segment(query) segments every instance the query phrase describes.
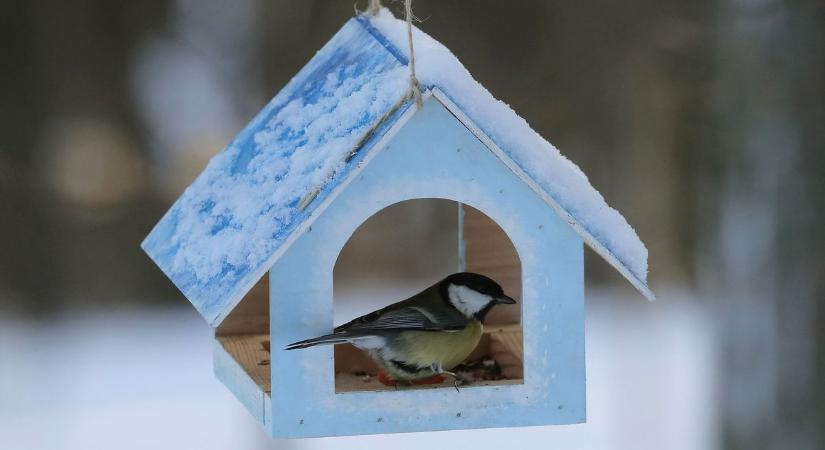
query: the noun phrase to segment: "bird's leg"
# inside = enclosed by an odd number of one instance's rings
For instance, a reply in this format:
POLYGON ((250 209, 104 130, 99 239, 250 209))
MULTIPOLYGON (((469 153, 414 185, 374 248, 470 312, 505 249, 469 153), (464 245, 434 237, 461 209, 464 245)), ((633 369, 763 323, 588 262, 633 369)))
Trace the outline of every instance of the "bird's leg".
POLYGON ((463 380, 461 380, 457 374, 453 372, 452 372, 447 371, 443 372, 453 377, 454 381, 454 387, 458 393, 460 391, 459 387, 462 383, 463 385, 463 380))
POLYGON ((465 381, 459 377, 456 373, 446 370, 439 364, 433 364, 430 369, 439 374, 444 374, 450 376, 454 379, 454 387, 458 393, 460 391, 459 386, 465 381))

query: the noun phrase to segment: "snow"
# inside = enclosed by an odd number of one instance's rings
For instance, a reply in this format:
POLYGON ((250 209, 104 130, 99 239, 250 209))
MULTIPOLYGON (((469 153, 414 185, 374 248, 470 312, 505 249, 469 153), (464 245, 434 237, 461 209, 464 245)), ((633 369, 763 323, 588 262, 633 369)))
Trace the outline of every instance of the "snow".
MULTIPOLYGON (((170 209, 144 241, 142 247, 210 323, 218 323, 273 263, 284 243, 295 234, 327 196, 355 169, 378 139, 410 105, 405 99, 409 92, 405 23, 394 18, 386 9, 368 20, 364 15, 349 21, 206 168, 170 209)), ((417 28, 414 34, 419 79, 424 87, 438 87, 587 233, 585 240, 610 261, 646 294, 647 250, 620 213, 609 207, 582 172, 504 103, 499 101, 477 83, 450 51, 417 28)))
POLYGON ((406 94, 406 68, 356 22, 350 21, 224 150, 212 159, 204 171, 173 206, 143 243, 143 248, 210 322, 231 305, 232 299, 243 295, 243 286, 251 286, 261 274, 267 260, 313 209, 299 207, 308 193, 333 185, 357 160, 346 162, 346 158, 406 94))
MULTIPOLYGON (((646 283, 648 251, 633 229, 619 212, 607 205, 602 195, 591 186, 585 174, 572 162, 565 157, 550 143, 537 133, 505 103, 494 98, 492 94, 476 81, 449 49, 419 29, 414 28, 413 33, 417 78, 423 86, 436 86, 447 93, 456 104, 534 180, 581 225, 624 264, 635 277, 646 283)), ((369 21, 405 58, 409 58, 406 23, 395 18, 385 7, 369 21)))
MULTIPOLYGON (((720 397, 716 391, 720 359, 714 337, 711 312, 700 308, 695 292, 672 290, 664 293, 670 301, 649 306, 629 300, 621 291, 590 291, 587 309, 587 425, 553 426, 273 441, 230 392, 212 376, 211 338, 215 332, 187 308, 149 310, 81 311, 41 321, 5 314, 0 317, 0 355, 5 363, 0 365, 0 442, 4 449, 48 450, 105 449, 285 449, 361 449, 380 448, 400 450, 443 447, 447 441, 478 450, 499 449, 517 442, 521 449, 641 450, 658 449, 718 449, 720 397)), ((371 298, 400 298, 405 283, 356 285, 354 279, 342 279, 348 295, 341 303, 353 309, 347 319, 371 308, 358 303, 371 298)), ((408 286, 412 290, 426 280, 408 286)))

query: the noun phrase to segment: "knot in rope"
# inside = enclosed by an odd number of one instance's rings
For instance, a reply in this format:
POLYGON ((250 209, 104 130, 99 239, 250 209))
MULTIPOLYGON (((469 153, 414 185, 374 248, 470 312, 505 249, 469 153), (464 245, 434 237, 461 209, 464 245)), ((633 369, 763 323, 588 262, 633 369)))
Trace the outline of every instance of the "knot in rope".
POLYGON ((417 79, 416 74, 415 63, 416 63, 414 50, 412 30, 412 19, 413 17, 411 4, 413 0, 405 0, 406 21, 409 47, 410 82, 410 88, 415 99, 416 104, 418 108, 423 108, 423 102, 419 82, 417 79))

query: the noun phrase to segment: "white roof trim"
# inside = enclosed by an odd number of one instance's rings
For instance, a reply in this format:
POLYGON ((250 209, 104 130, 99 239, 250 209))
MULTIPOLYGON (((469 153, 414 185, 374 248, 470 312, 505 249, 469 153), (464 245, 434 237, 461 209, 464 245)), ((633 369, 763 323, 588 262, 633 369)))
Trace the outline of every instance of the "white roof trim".
POLYGON ((592 234, 579 224, 573 216, 551 197, 528 175, 488 136, 444 93, 435 86, 432 90, 432 95, 438 100, 472 133, 524 182, 565 220, 583 240, 584 242, 618 271, 641 293, 650 301, 655 301, 655 296, 646 284, 635 276, 614 254, 597 240, 592 234))
MULTIPOLYGON (((568 223, 584 242, 619 272, 641 293, 650 301, 655 300, 655 296, 646 284, 640 280, 611 252, 583 227, 561 206, 551 197, 528 175, 445 94, 434 86, 422 94, 425 100, 431 96, 436 98, 443 105, 484 145, 494 154, 517 176, 568 223)), ((251 278, 251 282, 241 286, 220 313, 209 324, 216 328, 231 312, 251 289, 300 236, 304 234, 320 216, 337 198, 361 172, 372 159, 378 155, 417 111, 417 107, 409 107, 402 114, 343 181, 335 187, 302 224, 296 228, 272 256, 263 264, 261 269, 251 278)))
MULTIPOLYGON (((230 314, 243 298, 275 263, 312 225, 317 219, 337 198, 361 172, 366 165, 385 148, 389 142, 413 116, 418 111, 414 105, 406 109, 390 127, 387 131, 373 146, 359 163, 350 172, 310 214, 289 236, 250 279, 254 280, 245 285, 241 285, 227 304, 216 317, 209 321, 211 326, 216 327, 230 314)), ((424 101, 432 95, 429 90, 422 94, 424 101)), ((408 97, 405 102, 411 101, 408 97)))

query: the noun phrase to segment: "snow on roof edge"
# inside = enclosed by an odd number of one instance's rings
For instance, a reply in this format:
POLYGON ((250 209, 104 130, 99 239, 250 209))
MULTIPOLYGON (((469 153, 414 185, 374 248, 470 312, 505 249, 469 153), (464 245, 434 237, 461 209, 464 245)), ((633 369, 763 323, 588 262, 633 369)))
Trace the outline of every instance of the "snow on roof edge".
POLYGON ((361 159, 360 152, 352 153, 354 148, 369 148, 364 138, 392 107, 407 91, 407 68, 356 21, 350 19, 239 133, 227 146, 213 157, 202 172, 185 190, 141 243, 142 248, 210 324, 214 325, 233 308, 236 299, 248 290, 266 269, 267 260, 337 183, 335 179, 356 167, 361 159), (313 189, 318 191, 311 202, 301 200, 313 189))
POLYGON ((589 246, 619 272, 647 299, 651 301, 655 300, 655 295, 645 282, 639 279, 608 249, 592 236, 588 230, 584 228, 554 199, 536 184, 534 180, 528 175, 491 140, 473 121, 462 112, 448 95, 435 86, 432 90, 434 96, 487 147, 497 156, 538 195, 562 217, 584 241, 589 246))
MULTIPOLYGON (((416 56, 417 77, 422 85, 439 86, 480 128, 513 159, 515 163, 535 181, 550 198, 575 220, 585 241, 624 276, 649 300, 656 298, 647 286, 647 249, 633 229, 621 214, 609 206, 601 195, 589 182, 585 174, 551 144, 531 128, 529 124, 506 104, 497 99, 479 83, 447 48, 419 29, 414 27, 414 41, 416 56)), ((401 55, 400 62, 407 63, 407 38, 406 23, 396 18, 384 7, 376 16, 359 16, 359 22, 395 55, 401 55)))

